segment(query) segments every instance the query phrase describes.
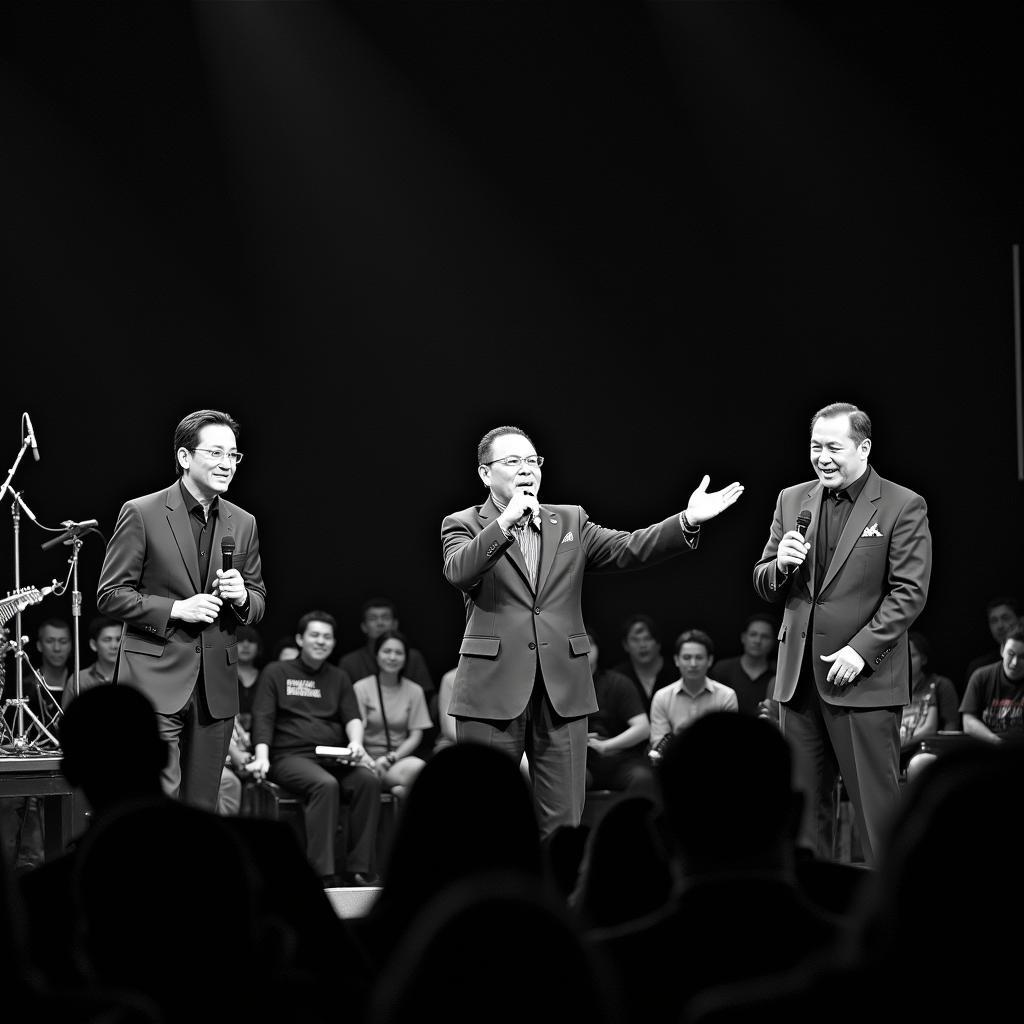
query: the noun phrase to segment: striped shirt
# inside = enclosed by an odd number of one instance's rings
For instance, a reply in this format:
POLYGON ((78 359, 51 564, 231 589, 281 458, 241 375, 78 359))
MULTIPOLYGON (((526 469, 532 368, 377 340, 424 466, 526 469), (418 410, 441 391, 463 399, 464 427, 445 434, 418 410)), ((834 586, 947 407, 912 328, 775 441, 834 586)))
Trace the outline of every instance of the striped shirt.
MULTIPOLYGON (((511 533, 517 540, 529 573, 531 583, 536 589, 541 543, 541 533, 539 527, 535 523, 533 517, 528 517, 510 527, 511 533)), ((508 504, 501 504, 492 492, 492 499, 499 512, 504 512, 508 504)))

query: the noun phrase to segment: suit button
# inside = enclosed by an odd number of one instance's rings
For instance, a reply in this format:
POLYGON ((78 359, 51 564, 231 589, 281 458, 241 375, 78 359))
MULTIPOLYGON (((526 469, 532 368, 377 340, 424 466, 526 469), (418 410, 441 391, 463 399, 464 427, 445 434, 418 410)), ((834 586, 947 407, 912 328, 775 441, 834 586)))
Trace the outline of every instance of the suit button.
POLYGON ((530 642, 528 646, 530 650, 535 650, 537 646, 535 642, 530 642))
POLYGON ((196 653, 201 653, 201 647, 202 646, 198 645, 194 648, 196 653))
POLYGON ((806 638, 806 634, 805 632, 801 632, 801 638, 806 638))
POLYGON ((539 607, 535 607, 534 610, 534 614, 540 615, 539 614, 541 613, 541 609, 539 607))

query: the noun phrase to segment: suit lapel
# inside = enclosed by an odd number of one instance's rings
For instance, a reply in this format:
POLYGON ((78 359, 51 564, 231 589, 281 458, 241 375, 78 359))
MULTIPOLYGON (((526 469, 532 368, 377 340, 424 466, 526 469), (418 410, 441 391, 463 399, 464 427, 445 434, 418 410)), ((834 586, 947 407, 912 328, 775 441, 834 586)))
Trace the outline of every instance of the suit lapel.
MULTIPOLYGON (((518 542, 513 535, 513 541, 505 552, 505 556, 520 574, 529 589, 533 589, 528 570, 518 542)), ((498 517, 499 512, 489 494, 487 499, 477 514, 483 528, 498 517)))
POLYGON ((561 541, 562 526, 555 512, 541 506, 541 548, 540 563, 538 572, 537 593, 541 592, 551 569, 558 546, 561 541))
POLYGON ((821 586, 822 591, 830 584, 852 551, 854 546, 876 511, 876 503, 879 499, 881 490, 878 476, 870 469, 871 476, 865 483, 851 512, 821 586))
POLYGON ((190 581, 197 594, 202 591, 197 550, 189 521, 189 515, 180 491, 180 485, 176 483, 167 490, 166 499, 167 515, 169 526, 190 581))

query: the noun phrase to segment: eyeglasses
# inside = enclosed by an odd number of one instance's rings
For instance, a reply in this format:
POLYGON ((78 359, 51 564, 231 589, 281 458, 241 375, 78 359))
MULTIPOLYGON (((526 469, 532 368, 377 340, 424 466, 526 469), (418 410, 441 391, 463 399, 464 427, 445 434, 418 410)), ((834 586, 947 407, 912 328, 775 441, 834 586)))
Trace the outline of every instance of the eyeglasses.
POLYGON ((243 453, 238 451, 225 452, 223 448, 203 448, 197 447, 190 450, 193 451, 202 451, 207 453, 214 461, 219 462, 223 460, 226 456, 233 464, 237 465, 241 463, 243 458, 243 453))
POLYGON ((509 468, 513 468, 517 469, 525 463, 529 468, 540 468, 544 462, 544 457, 537 455, 533 455, 525 457, 515 455, 511 455, 503 458, 494 460, 483 464, 488 466, 499 463, 509 468))

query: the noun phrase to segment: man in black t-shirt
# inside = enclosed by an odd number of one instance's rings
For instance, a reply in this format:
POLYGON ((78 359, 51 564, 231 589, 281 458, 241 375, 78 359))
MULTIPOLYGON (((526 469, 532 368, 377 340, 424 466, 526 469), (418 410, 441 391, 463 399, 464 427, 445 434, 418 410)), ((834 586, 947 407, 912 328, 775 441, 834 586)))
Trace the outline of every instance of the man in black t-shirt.
POLYGON ((380 783, 376 773, 359 761, 366 758, 363 742, 363 726, 351 681, 341 669, 327 661, 335 646, 336 621, 328 612, 312 611, 300 618, 295 635, 300 654, 297 659, 273 662, 264 667, 256 684, 252 713, 252 733, 255 755, 245 768, 257 777, 271 780, 303 800, 307 855, 326 888, 337 884, 358 885, 377 884, 372 874, 379 809, 380 783), (334 843, 342 791, 349 797, 348 848, 345 879, 336 878, 334 843), (317 760, 316 746, 350 747, 352 765, 317 760))

